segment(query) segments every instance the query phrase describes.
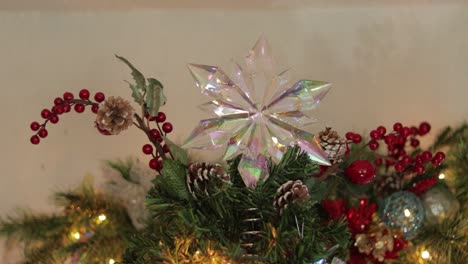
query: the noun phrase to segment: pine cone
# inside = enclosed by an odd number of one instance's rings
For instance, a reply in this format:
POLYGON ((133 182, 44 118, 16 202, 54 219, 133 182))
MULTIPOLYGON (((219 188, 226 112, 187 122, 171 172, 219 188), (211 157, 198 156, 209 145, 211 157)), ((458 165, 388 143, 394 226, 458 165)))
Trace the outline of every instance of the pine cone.
POLYGON ((225 172, 221 165, 217 164, 213 164, 201 162, 189 164, 186 180, 187 186, 190 192, 196 199, 197 193, 203 193, 209 196, 210 194, 211 188, 217 188, 222 181, 226 182, 230 182, 230 175, 225 172))
POLYGON ((97 112, 96 123, 100 129, 108 131, 112 134, 115 135, 119 134, 121 131, 125 130, 132 125, 133 121, 133 116, 134 110, 128 101, 120 97, 110 97, 104 101, 97 112))
POLYGON ((273 204, 279 211, 282 215, 283 210, 287 208, 289 203, 295 202, 297 201, 301 202, 307 200, 309 197, 309 192, 307 186, 303 184, 303 182, 299 180, 294 181, 289 181, 280 186, 277 191, 273 204))
POLYGON ((340 162, 342 161, 342 157, 346 154, 347 148, 347 142, 345 138, 341 138, 336 131, 335 131, 330 127, 325 127, 327 128, 319 133, 319 138, 320 144, 331 161, 340 162))
POLYGON ((374 187, 376 191, 377 194, 382 195, 387 195, 394 192, 398 191, 402 189, 402 177, 398 175, 394 174, 390 174, 392 175, 382 175, 376 178, 375 180, 374 187))

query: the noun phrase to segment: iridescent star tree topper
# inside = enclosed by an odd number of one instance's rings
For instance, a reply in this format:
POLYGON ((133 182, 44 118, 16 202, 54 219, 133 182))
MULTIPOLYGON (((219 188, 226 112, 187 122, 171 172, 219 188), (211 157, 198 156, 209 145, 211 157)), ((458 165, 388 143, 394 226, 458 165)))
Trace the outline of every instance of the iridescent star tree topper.
POLYGON ((264 180, 269 177, 268 159, 279 162, 288 146, 297 144, 306 152, 312 160, 323 165, 330 165, 329 160, 314 135, 300 128, 316 122, 310 115, 311 111, 319 104, 330 89, 330 83, 311 80, 301 80, 291 85, 288 79, 288 71, 284 71, 278 74, 267 42, 262 36, 247 56, 243 65, 233 63, 234 73, 230 78, 220 67, 194 64, 188 65, 189 69, 202 93, 213 98, 210 102, 203 104, 201 108, 210 113, 215 113, 215 118, 202 120, 185 142, 184 147, 204 149, 220 148, 227 145, 223 158, 227 160, 242 154, 238 169, 245 184, 249 187, 255 187, 258 182, 264 180))

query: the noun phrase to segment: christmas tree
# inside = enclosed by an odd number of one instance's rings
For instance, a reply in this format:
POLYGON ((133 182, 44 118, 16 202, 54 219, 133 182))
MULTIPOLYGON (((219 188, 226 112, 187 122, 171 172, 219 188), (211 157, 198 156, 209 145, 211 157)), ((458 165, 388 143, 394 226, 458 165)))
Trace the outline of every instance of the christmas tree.
POLYGON ((447 128, 426 151, 421 148, 418 138, 428 134, 431 128, 429 123, 423 122, 417 126, 406 126, 396 122, 390 129, 380 125, 367 136, 348 131, 343 138, 330 127, 315 135, 303 128, 314 122, 313 111, 329 91, 330 83, 303 79, 291 84, 286 71, 278 74, 268 44, 260 38, 243 63, 234 65, 234 74, 230 76, 218 67, 192 64, 189 68, 198 86, 211 100, 201 108, 215 114, 213 118, 202 120, 181 147, 166 137, 174 129, 160 109, 167 102, 162 83, 153 78, 147 78, 123 57, 116 57, 130 67, 134 82, 128 84, 137 107, 121 97, 107 97, 99 91, 91 100, 89 90, 80 90, 78 100, 69 92, 56 99, 54 107, 42 111, 43 123, 33 122, 30 128, 37 133, 31 137, 31 143, 37 144, 48 135, 46 125, 59 122, 58 116, 70 111, 83 112, 88 105, 96 115, 96 128, 103 135, 116 135, 133 125, 144 132, 149 142, 141 150, 150 157, 149 166, 157 174, 144 202, 149 215, 143 231, 134 233, 120 263, 323 263, 327 261, 355 263, 463 263, 467 258, 466 184, 464 180, 468 162, 466 143, 468 137, 466 123, 455 129, 447 128), (224 147, 225 165, 209 163, 187 156, 186 148, 208 149, 224 147))

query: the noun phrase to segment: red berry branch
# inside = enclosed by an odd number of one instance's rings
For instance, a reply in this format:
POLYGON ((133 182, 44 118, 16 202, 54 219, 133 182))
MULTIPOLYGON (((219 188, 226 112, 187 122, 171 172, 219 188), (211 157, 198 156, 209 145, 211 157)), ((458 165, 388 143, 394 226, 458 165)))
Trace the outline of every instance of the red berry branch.
POLYGON ((101 92, 97 92, 94 97, 95 102, 89 100, 90 94, 87 89, 82 89, 79 93, 79 99, 74 99, 74 95, 69 92, 65 92, 62 97, 58 97, 54 99, 54 105, 49 109, 46 108, 41 111, 41 117, 45 120, 41 123, 35 121, 30 124, 31 130, 37 132, 30 139, 32 144, 40 144, 40 138, 44 138, 48 136, 48 131, 46 127, 49 122, 55 124, 59 122, 59 116, 65 113, 69 113, 73 107, 78 114, 84 112, 86 106, 91 106, 92 112, 96 114, 99 108, 99 103, 105 100, 105 95, 101 92))
MULTIPOLYGON (((439 166, 445 158, 445 154, 442 152, 432 153, 429 151, 425 151, 413 158, 408 155, 405 149, 408 145, 415 149, 419 147, 420 143, 417 137, 421 137, 427 134, 431 128, 430 124, 426 122, 421 123, 419 127, 413 126, 412 127, 404 126, 400 122, 393 124, 393 130, 387 134, 387 128, 380 126, 368 133, 371 139, 367 144, 368 148, 374 151, 378 150, 381 144, 385 144, 388 152, 388 155, 380 157, 375 160, 375 165, 379 166, 383 165, 383 157, 385 160, 385 164, 387 168, 393 166, 396 172, 406 172, 411 171, 417 174, 423 174, 426 169, 425 164, 431 162, 433 166, 439 166)), ((360 143, 363 137, 357 133, 349 132, 346 135, 346 139, 351 143, 360 143)))

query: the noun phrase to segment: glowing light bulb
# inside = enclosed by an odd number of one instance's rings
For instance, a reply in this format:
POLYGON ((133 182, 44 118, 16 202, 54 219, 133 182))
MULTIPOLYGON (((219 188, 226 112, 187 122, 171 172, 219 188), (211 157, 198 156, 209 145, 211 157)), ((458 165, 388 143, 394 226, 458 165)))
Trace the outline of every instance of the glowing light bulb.
POLYGON ((406 217, 410 217, 411 215, 411 213, 409 209, 404 209, 404 214, 406 217))
POLYGON ((430 258, 430 254, 427 250, 423 250, 425 251, 422 251, 421 256, 423 259, 429 259, 430 258))
POLYGON ((440 179, 445 179, 445 174, 444 173, 440 173, 438 177, 440 179))
POLYGON ((71 235, 77 240, 79 240, 81 236, 79 232, 76 232, 71 235))
POLYGON ((109 264, 114 264, 115 262, 115 260, 114 259, 110 259, 109 262, 109 264))
POLYGON ((102 214, 98 216, 98 218, 101 222, 106 220, 107 219, 106 215, 102 214))

